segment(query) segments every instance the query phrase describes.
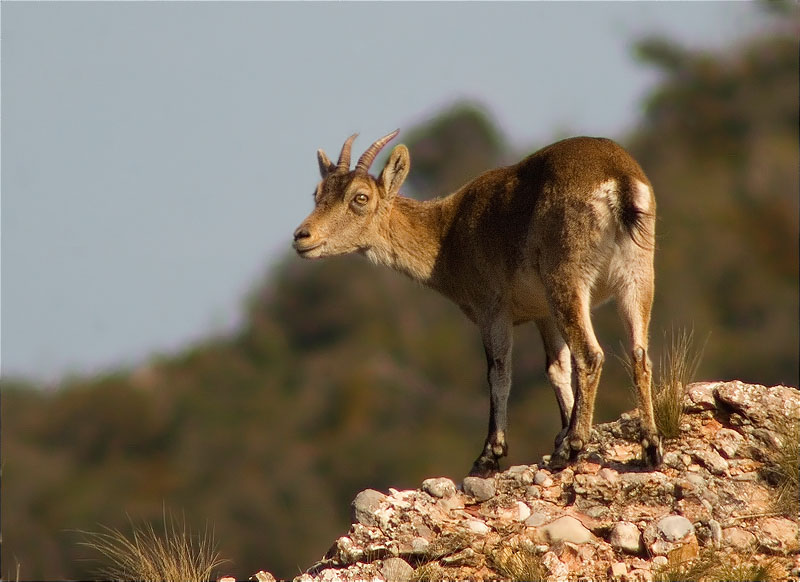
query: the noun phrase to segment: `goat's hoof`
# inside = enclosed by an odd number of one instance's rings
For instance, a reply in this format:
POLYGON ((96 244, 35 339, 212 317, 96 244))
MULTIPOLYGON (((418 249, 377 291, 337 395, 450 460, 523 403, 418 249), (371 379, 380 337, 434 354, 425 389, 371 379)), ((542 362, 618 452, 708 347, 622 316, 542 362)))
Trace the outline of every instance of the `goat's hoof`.
POLYGON ((556 448, 550 458, 549 464, 552 469, 561 469, 569 465, 572 458, 572 451, 568 445, 566 440, 563 440, 561 444, 556 448))
POLYGON ((551 456, 550 465, 553 468, 560 469, 565 467, 576 460, 585 447, 586 440, 576 437, 571 437, 567 433, 556 447, 554 452, 551 456))
POLYGON ((499 463, 498 458, 481 455, 473 464, 468 475, 471 476, 475 476, 485 478, 489 477, 499 472, 499 463))
POLYGON ((645 464, 649 466, 656 467, 661 465, 663 458, 663 448, 661 436, 650 436, 642 439, 642 457, 645 464))

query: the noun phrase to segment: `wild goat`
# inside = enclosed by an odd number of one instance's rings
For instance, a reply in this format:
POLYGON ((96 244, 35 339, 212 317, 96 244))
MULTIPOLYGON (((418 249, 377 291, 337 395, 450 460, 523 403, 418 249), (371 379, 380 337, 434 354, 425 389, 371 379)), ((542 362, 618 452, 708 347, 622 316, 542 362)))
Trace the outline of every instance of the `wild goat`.
POLYGON ((590 320, 590 308, 614 297, 629 337, 633 375, 639 398, 643 459, 652 465, 661 463, 661 442, 654 420, 651 392, 651 366, 648 355, 648 328, 654 290, 654 251, 655 201, 652 187, 640 166, 621 146, 608 139, 584 137, 565 139, 542 149, 514 165, 488 171, 446 197, 423 202, 397 195, 410 169, 409 151, 403 144, 395 147, 378 179, 368 173, 377 153, 399 133, 398 129, 373 143, 350 171, 350 150, 357 133, 346 140, 335 165, 321 149, 317 153, 322 180, 315 189, 315 208, 294 233, 294 248, 301 257, 312 258, 360 252, 376 263, 388 266, 434 289, 455 302, 480 329, 487 361, 490 392, 490 418, 485 447, 472 466, 471 474, 486 476, 499 470, 499 459, 507 454, 507 402, 510 389, 513 326, 534 320, 539 329, 546 353, 547 372, 560 406, 562 429, 556 438, 551 463, 564 466, 589 443, 596 392, 604 359, 590 320))

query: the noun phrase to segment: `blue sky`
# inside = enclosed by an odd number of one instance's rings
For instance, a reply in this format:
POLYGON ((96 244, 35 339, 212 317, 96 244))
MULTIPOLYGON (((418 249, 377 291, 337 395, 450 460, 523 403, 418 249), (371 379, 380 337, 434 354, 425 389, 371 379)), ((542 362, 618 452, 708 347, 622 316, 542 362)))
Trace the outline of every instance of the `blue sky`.
POLYGON ((153 3, 2 3, 2 23, 2 373, 53 382, 63 376, 136 366, 155 354, 169 354, 196 340, 236 326, 243 297, 288 250, 292 231, 312 207, 310 194, 318 178, 315 151, 322 146, 334 157, 347 135, 360 131, 356 152, 397 126, 404 130, 434 117, 454 101, 468 99, 482 103, 518 149, 542 146, 557 134, 572 133, 621 137, 636 126, 643 96, 658 82, 657 73, 634 62, 630 47, 636 39, 657 32, 692 47, 719 48, 758 29, 762 18, 757 4, 741 2, 315 3, 153 3))

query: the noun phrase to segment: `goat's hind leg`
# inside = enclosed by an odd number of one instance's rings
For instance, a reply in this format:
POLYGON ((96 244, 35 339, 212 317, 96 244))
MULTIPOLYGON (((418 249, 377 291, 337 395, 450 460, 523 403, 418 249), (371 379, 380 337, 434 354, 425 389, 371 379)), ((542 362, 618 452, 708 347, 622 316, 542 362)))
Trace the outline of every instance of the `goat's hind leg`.
POLYGON ((560 288, 553 286, 550 297, 550 302, 556 323, 572 354, 572 377, 575 401, 566 435, 551 457, 551 461, 556 467, 576 458, 589 442, 591 431, 596 393, 604 361, 604 355, 594 333, 590 315, 589 294, 588 290, 560 288))
POLYGON ((572 370, 571 355, 569 349, 560 333, 554 320, 549 317, 536 320, 536 324, 540 332, 545 350, 547 375, 554 390, 561 414, 562 429, 555 438, 554 446, 558 448, 564 440, 568 430, 574 404, 574 395, 572 381, 572 370))
POLYGON ((662 459, 662 440, 655 423, 652 396, 652 381, 651 364, 648 354, 648 330, 653 294, 653 271, 645 269, 640 273, 636 273, 623 284, 617 295, 618 310, 628 332, 631 352, 631 367, 639 401, 642 453, 644 462, 652 466, 660 466, 662 459))

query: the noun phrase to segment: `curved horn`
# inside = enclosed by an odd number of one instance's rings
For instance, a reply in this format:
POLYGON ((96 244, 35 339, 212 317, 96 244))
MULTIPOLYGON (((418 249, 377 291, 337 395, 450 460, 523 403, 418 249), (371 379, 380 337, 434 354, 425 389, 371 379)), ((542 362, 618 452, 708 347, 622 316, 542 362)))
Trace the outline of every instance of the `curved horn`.
POLYGON ((399 134, 399 128, 391 133, 381 138, 374 143, 362 154, 357 163, 355 171, 360 172, 367 173, 376 156, 385 145, 399 134))
POLYGON ((346 140, 342 148, 337 164, 337 170, 349 172, 350 160, 350 156, 351 148, 352 144, 357 137, 359 133, 354 133, 346 140))

